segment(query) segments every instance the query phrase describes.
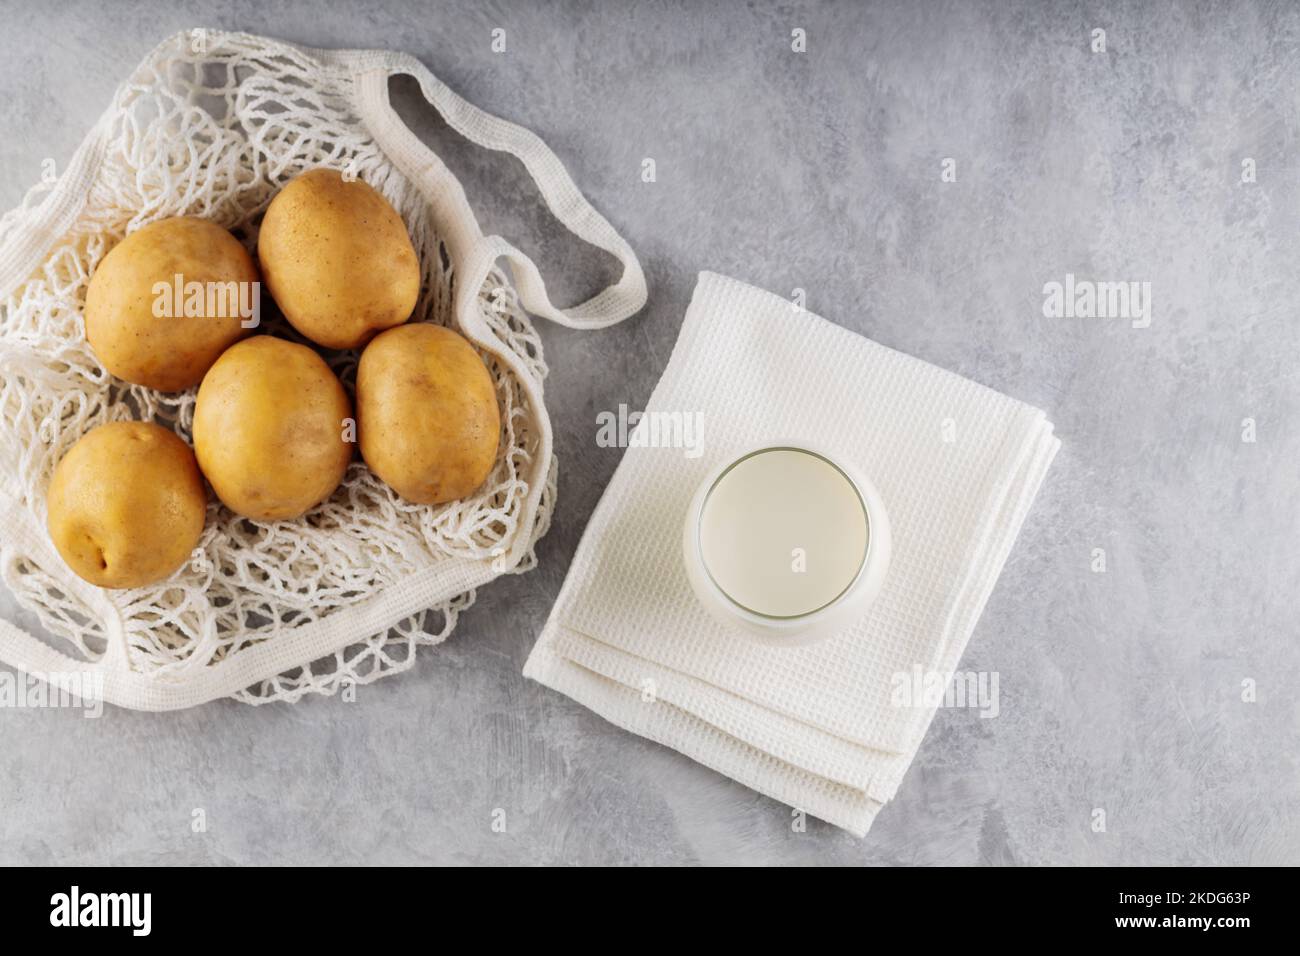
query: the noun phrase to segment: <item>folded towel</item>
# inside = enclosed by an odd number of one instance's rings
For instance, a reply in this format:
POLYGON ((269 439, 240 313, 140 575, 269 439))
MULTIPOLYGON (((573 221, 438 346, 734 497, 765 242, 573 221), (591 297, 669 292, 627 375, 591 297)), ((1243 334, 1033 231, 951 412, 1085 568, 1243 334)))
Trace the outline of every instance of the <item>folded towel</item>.
POLYGON ((568 695, 621 727, 660 742, 769 796, 863 836, 882 805, 893 797, 934 713, 935 706, 900 705, 900 675, 953 673, 1059 444, 1041 411, 827 322, 770 293, 715 274, 702 273, 669 363, 646 408, 646 422, 666 412, 701 417, 700 454, 631 441, 583 536, 559 598, 524 670, 525 675, 568 695), (805 440, 857 466, 878 488, 893 528, 893 555, 883 590, 860 622, 824 642, 802 647, 764 647, 711 618, 697 601, 686 578, 681 555, 682 526, 693 492, 711 468, 766 440, 805 440))

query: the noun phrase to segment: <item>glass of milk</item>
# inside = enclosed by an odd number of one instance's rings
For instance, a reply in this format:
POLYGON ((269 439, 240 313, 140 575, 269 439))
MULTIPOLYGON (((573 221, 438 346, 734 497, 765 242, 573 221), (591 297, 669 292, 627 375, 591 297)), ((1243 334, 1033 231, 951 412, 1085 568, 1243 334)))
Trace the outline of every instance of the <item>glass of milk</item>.
POLYGON ((890 559, 891 543, 888 518, 878 492, 854 467, 822 450, 800 441, 764 443, 720 464, 703 480, 688 509, 683 534, 683 552, 687 576, 703 607, 724 624, 769 645, 797 646, 832 636, 860 619, 883 585, 890 559))

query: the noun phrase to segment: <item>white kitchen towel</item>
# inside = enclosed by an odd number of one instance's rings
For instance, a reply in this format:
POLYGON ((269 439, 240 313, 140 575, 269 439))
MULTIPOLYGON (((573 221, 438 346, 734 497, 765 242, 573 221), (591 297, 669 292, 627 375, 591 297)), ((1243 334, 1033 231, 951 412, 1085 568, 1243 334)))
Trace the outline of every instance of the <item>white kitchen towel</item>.
POLYGON ((934 703, 900 694, 911 676, 952 674, 1059 445, 1043 412, 942 369, 879 345, 750 285, 702 272, 672 356, 612 480, 589 523, 556 604, 523 673, 568 695, 617 725, 662 743, 767 795, 863 836, 883 803, 892 798, 934 714, 934 703), (762 441, 794 439, 821 447, 859 467, 878 488, 891 521, 894 551, 884 588, 862 621, 824 643, 790 648, 760 646, 711 618, 695 600, 681 562, 681 531, 691 496, 710 468, 762 441), (700 424, 696 448, 668 448, 650 430, 673 414, 700 424))

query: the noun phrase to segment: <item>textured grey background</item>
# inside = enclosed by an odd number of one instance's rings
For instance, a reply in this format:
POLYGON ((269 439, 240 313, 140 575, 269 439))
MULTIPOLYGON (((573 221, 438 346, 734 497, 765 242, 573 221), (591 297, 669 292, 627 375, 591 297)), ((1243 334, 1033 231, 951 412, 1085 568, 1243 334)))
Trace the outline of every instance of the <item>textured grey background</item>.
MULTIPOLYGON (((1300 717, 1296 708, 1300 516, 1297 500, 1300 260, 1300 12, 1284 4, 931 3, 800 5, 393 3, 363 0, 329 7, 264 3, 0 4, 0 203, 12 207, 48 157, 64 163, 129 69, 162 36, 196 24, 264 33, 311 45, 406 49, 476 104, 534 128, 559 153, 582 188, 639 251, 651 284, 650 304, 636 320, 598 334, 543 328, 562 475, 559 511, 536 572, 486 588, 453 637, 406 674, 362 689, 355 704, 328 699, 257 709, 224 702, 176 714, 0 711, 0 862, 211 863, 1300 863, 1300 717), (596 411, 644 404, 668 356, 698 269, 726 272, 782 294, 804 287, 812 311, 1047 409, 1065 445, 969 647, 964 666, 1001 673, 1002 716, 941 711, 898 796, 863 842, 818 822, 794 834, 787 809, 660 747, 619 731, 565 698, 521 679, 520 670, 620 451, 594 445, 596 411), (1043 319, 1042 286, 1067 274, 1153 283, 1154 324, 1140 331, 1122 321, 1043 319), (641 158, 656 159, 658 182, 639 182, 641 158), (790 52, 792 28, 807 29, 808 53, 790 52), (508 53, 489 51, 494 27, 507 29, 508 53), (1092 28, 1107 30, 1107 53, 1089 51, 1092 28), (495 807, 508 810, 509 833, 490 831, 495 807), (957 183, 940 182, 942 158, 957 160, 957 183), (194 807, 207 810, 209 832, 190 832, 194 807), (1258 183, 1239 182, 1245 157, 1257 161, 1258 183), (1088 569, 1096 547, 1107 549, 1108 573, 1088 569), (1107 833, 1091 832, 1092 809, 1107 810, 1107 833), (1258 442, 1240 440, 1245 417, 1257 420, 1258 442), (1241 702, 1244 679, 1257 681, 1257 702, 1241 702)), ((514 161, 471 149, 423 114, 409 85, 398 85, 397 101, 464 180, 486 228, 517 240, 569 302, 611 278, 612 264, 563 237, 514 161)))

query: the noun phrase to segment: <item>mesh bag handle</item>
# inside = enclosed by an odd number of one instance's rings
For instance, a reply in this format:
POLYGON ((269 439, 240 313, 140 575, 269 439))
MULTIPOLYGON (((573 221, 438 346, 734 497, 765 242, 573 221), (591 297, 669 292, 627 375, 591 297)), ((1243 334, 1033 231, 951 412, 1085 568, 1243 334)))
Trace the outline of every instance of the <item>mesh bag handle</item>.
POLYGON ((413 57, 392 53, 356 56, 354 64, 357 109, 385 154, 407 177, 420 184, 431 204, 458 272, 464 277, 456 296, 476 296, 494 263, 503 257, 510 263, 519 300, 527 311, 574 329, 598 329, 617 323, 639 311, 648 297, 644 274, 634 251, 603 216, 582 195, 553 151, 531 131, 492 115, 463 100, 413 57), (395 75, 410 75, 417 81, 426 100, 436 108, 450 127, 476 145, 515 156, 522 162, 554 217, 579 238, 617 258, 623 273, 617 281, 583 303, 564 309, 553 304, 537 267, 530 258, 499 236, 483 236, 461 185, 447 167, 400 119, 389 102, 388 80, 395 75))

